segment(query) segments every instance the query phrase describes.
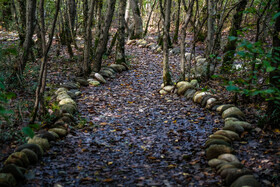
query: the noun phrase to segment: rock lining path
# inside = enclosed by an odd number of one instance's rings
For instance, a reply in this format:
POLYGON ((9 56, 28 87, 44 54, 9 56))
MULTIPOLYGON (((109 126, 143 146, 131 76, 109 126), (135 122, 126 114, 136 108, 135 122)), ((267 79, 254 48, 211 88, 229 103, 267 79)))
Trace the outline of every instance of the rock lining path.
MULTIPOLYGON (((118 74, 117 77, 98 87, 90 87, 82 88, 83 95, 78 100, 78 107, 82 117, 90 123, 85 129, 77 130, 72 129, 70 134, 63 140, 55 144, 42 160, 42 162, 33 169, 34 177, 24 186, 51 186, 58 184, 65 186, 182 186, 222 186, 221 181, 206 163, 203 146, 207 138, 213 131, 222 126, 219 122, 220 116, 203 109, 182 97, 171 95, 161 97, 158 92, 162 80, 161 55, 151 53, 148 49, 131 47, 127 48, 128 54, 134 56, 131 70, 118 74)), ((178 65, 179 59, 171 58, 171 65, 178 65)))

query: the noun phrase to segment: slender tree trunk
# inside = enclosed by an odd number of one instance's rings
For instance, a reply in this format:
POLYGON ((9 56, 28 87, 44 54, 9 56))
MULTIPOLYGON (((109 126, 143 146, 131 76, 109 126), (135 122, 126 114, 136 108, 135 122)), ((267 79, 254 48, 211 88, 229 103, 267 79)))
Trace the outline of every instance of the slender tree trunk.
POLYGON ((130 0, 127 0, 127 3, 125 13, 125 20, 127 24, 129 20, 130 10, 130 3, 131 5, 130 0))
POLYGON ((116 57, 116 63, 121 64, 126 62, 125 59, 125 16, 126 0, 120 0, 119 5, 119 25, 117 38, 118 42, 117 40, 116 57))
POLYGON ((102 62, 102 57, 106 50, 109 35, 109 31, 114 13, 116 0, 108 0, 108 7, 104 24, 104 26, 101 33, 100 39, 98 43, 96 54, 93 65, 93 71, 98 72, 100 71, 102 62))
POLYGON ((217 4, 216 0, 208 0, 208 11, 207 32, 207 46, 206 51, 207 65, 207 70, 206 75, 207 81, 210 77, 210 68, 213 61, 213 57, 211 56, 213 52, 214 46, 215 27, 215 21, 216 11, 216 7, 215 7, 217 4))
POLYGON ((164 28, 163 43, 163 80, 164 86, 171 85, 172 85, 171 74, 170 76, 169 65, 169 58, 168 43, 168 39, 170 27, 170 20, 171 4, 171 0, 166 0, 165 12, 164 25, 163 30, 164 28))
POLYGON ((35 17, 36 5, 36 0, 29 0, 27 1, 26 12, 26 23, 25 40, 23 44, 23 51, 20 55, 20 60, 19 71, 19 75, 22 75, 26 65, 31 48, 32 44, 32 38, 34 31, 35 27, 35 23, 36 15, 35 17))
POLYGON ((143 36, 147 36, 146 35, 148 31, 149 24, 153 11, 153 10, 155 6, 157 1, 155 0, 152 6, 151 11, 148 18, 145 30, 143 36))
POLYGON ((130 0, 133 16, 134 24, 134 34, 131 38, 135 39, 140 38, 144 37, 143 36, 143 27, 142 20, 139 7, 139 3, 138 0, 130 0))
POLYGON ((24 0, 17 0, 17 1, 19 5, 19 26, 20 30, 19 30, 20 46, 22 47, 25 40, 26 23, 26 2, 28 1, 24 0))
POLYGON ((178 4, 176 18, 176 22, 174 34, 173 43, 177 43, 178 41, 179 28, 180 20, 180 16, 181 4, 181 0, 178 0, 178 4))
POLYGON ((95 0, 91 0, 90 3, 90 7, 89 12, 87 12, 88 15, 86 19, 87 20, 85 36, 84 53, 84 57, 82 67, 82 71, 83 75, 87 76, 90 72, 90 53, 92 45, 92 36, 91 31, 93 19, 94 7, 95 0))
POLYGON ((180 63, 181 61, 180 68, 180 80, 183 81, 185 80, 185 66, 186 62, 185 53, 185 47, 186 31, 189 23, 191 19, 193 10, 194 0, 192 0, 190 3, 185 20, 180 32, 180 41, 181 39, 180 46, 180 53, 181 57, 180 63))
POLYGON ((60 8, 60 0, 56 0, 56 10, 54 18, 49 36, 48 43, 45 38, 46 32, 45 27, 44 8, 44 0, 40 0, 40 5, 39 3, 40 11, 40 28, 42 40, 43 58, 42 56, 39 76, 38 85, 36 89, 36 96, 34 106, 30 122, 32 125, 36 119, 37 115, 40 105, 40 103, 43 103, 43 99, 46 82, 47 76, 47 61, 48 53, 52 44, 56 23, 58 15, 60 8))
MULTIPOLYGON (((222 65, 222 69, 221 69, 223 73, 229 73, 232 67, 233 61, 234 56, 236 48, 236 44, 237 40, 228 40, 228 42, 226 46, 225 45, 223 60, 222 65)), ((241 26, 243 14, 244 11, 248 2, 248 0, 240 0, 239 3, 239 4, 236 8, 236 12, 233 17, 232 24, 231 28, 229 32, 229 36, 233 36, 236 37, 238 36, 238 32, 241 28, 241 26)))

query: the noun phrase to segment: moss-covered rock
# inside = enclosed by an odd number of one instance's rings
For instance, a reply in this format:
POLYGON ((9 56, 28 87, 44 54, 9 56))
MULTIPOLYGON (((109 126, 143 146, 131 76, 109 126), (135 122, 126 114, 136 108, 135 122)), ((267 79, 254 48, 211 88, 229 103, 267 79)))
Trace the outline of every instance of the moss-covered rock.
POLYGON ((244 168, 241 169, 237 168, 235 169, 231 169, 226 171, 226 173, 221 173, 221 175, 224 174, 222 175, 226 177, 224 177, 227 185, 228 185, 232 184, 235 180, 242 176, 247 175, 253 174, 252 173, 252 171, 248 169, 244 168))
POLYGON ((60 107, 60 108, 63 114, 64 113, 68 113, 73 114, 77 111, 77 107, 75 105, 71 104, 65 104, 60 107))
POLYGON ((27 167, 30 163, 27 156, 24 152, 15 152, 11 154, 4 163, 4 165, 14 164, 21 167, 27 167))
POLYGON ((97 73, 95 73, 94 76, 98 81, 105 84, 106 82, 106 81, 101 74, 97 73))
POLYGON ((208 147, 214 144, 223 145, 230 146, 230 143, 227 142, 221 139, 208 139, 205 144, 205 148, 209 148, 208 147))
POLYGON ((193 84, 192 86, 189 82, 185 81, 180 81, 182 82, 178 82, 176 85, 176 86, 178 89, 178 95, 184 95, 185 92, 189 89, 193 88, 193 84))
POLYGON ((25 179, 25 177, 21 170, 17 166, 13 164, 8 164, 10 165, 5 165, 0 171, 0 173, 8 173, 12 174, 17 181, 20 181, 25 179))
POLYGON ((68 93, 60 93, 62 94, 58 94, 56 98, 56 101, 60 102, 62 100, 67 99, 71 99, 71 97, 72 96, 68 95, 68 93))
POLYGON ((217 100, 217 98, 211 98, 207 100, 206 107, 207 109, 211 109, 214 102, 215 103, 217 100))
POLYGON ((235 120, 236 121, 232 120, 228 120, 224 122, 226 123, 225 124, 229 125, 230 124, 234 124, 236 126, 240 126, 244 128, 246 130, 251 130, 253 128, 251 124, 247 122, 243 121, 239 121, 235 120))
POLYGON ((164 95, 168 94, 168 92, 162 89, 159 91, 160 95, 164 95))
POLYGON ((240 125, 235 123, 231 123, 231 121, 227 121, 229 122, 226 122, 224 128, 223 126, 223 130, 227 130, 235 132, 238 134, 240 134, 244 132, 244 128, 240 125))
POLYGON ((222 113, 222 118, 224 119, 230 117, 235 117, 239 119, 244 119, 245 117, 244 113, 238 108, 236 107, 231 107, 229 108, 222 113))
POLYGON ((55 141, 56 139, 56 137, 54 135, 47 131, 41 131, 43 132, 39 132, 41 133, 37 135, 38 137, 46 139, 50 142, 51 141, 55 141))
POLYGON ((237 168, 235 166, 229 163, 224 163, 226 164, 221 164, 216 167, 218 175, 219 174, 221 174, 221 173, 224 169, 233 168, 237 168))
POLYGON ((122 65, 118 64, 112 64, 108 67, 112 67, 110 68, 115 69, 113 70, 119 73, 122 73, 120 72, 125 71, 126 68, 122 65))
POLYGON ((218 157, 218 159, 227 161, 228 162, 239 162, 238 158, 234 155, 232 154, 226 153, 228 154, 223 154, 218 157))
POLYGON ((14 177, 11 173, 0 173, 0 186, 3 187, 11 187, 16 186, 17 183, 15 178, 14 177))
POLYGON ((85 87, 89 85, 88 81, 84 78, 82 77, 76 77, 75 80, 77 82, 82 86, 86 86, 85 87))
POLYGON ((54 132, 60 136, 58 137, 63 137, 67 135, 67 131, 65 129, 59 128, 51 128, 53 129, 49 129, 49 132, 51 132, 51 131, 54 132))
POLYGON ((207 103, 208 100, 214 97, 211 95, 207 95, 205 96, 204 96, 200 104, 201 104, 202 107, 206 107, 207 103))
POLYGON ((100 82, 94 79, 88 79, 90 85, 93 86, 99 86, 100 84, 100 82))
POLYGON ((71 89, 79 89, 80 88, 79 84, 73 83, 74 82, 70 82, 66 83, 60 86, 62 87, 70 90, 71 89))
POLYGON ((31 144, 36 144, 40 146, 45 150, 48 150, 50 147, 49 143, 47 139, 36 136, 32 137, 34 138, 28 140, 28 143, 31 144))
POLYGON ((229 108, 234 107, 236 106, 232 104, 225 104, 220 106, 215 110, 221 114, 226 110, 229 108))
POLYGON ((188 99, 194 98, 193 97, 196 92, 197 91, 193 89, 189 89, 185 92, 184 96, 188 99))
POLYGON ((28 158, 29 162, 31 165, 35 165, 38 161, 38 157, 36 153, 33 151, 29 149, 24 149, 19 152, 21 152, 25 153, 25 154, 28 158))
POLYGON ((255 179, 253 175, 244 175, 240 177, 232 183, 230 187, 243 187, 247 186, 254 187, 261 187, 260 183, 255 179))
POLYGON ((56 139, 59 139, 60 138, 58 134, 52 131, 48 131, 49 133, 53 135, 56 139))
POLYGON ((212 159, 208 161, 208 165, 213 168, 216 168, 218 165, 228 163, 227 161, 222 160, 215 158, 213 159, 212 159))
POLYGON ((163 91, 164 90, 167 92, 172 92, 170 91, 174 90, 174 86, 172 86, 168 85, 168 86, 163 87, 163 91))
POLYGON ((215 134, 211 135, 210 134, 209 139, 220 139, 224 141, 226 141, 226 142, 231 144, 231 140, 227 137, 222 135, 213 135, 215 134))
POLYGON ((57 95, 64 93, 67 93, 68 89, 61 87, 62 88, 58 88, 55 93, 57 95))
POLYGON ((238 134, 233 131, 227 130, 219 130, 215 132, 214 135, 222 135, 227 137, 231 140, 233 141, 236 140, 240 140, 240 138, 238 134))
POLYGON ((36 153, 39 159, 43 156, 44 152, 42 148, 40 148, 42 147, 36 144, 24 144, 20 146, 15 150, 15 152, 19 152, 23 150, 24 149, 29 149, 36 153))
POLYGON ((218 145, 214 144, 216 145, 211 145, 210 147, 206 149, 206 156, 208 160, 210 160, 218 157, 219 155, 227 153, 231 153, 233 150, 232 148, 224 145, 218 145))
POLYGON ((66 105, 67 104, 71 104, 75 106, 76 106, 76 102, 72 99, 71 98, 68 98, 64 99, 59 102, 59 106, 66 105))
POLYGON ((198 88, 199 86, 199 84, 197 80, 196 79, 192 79, 194 80, 191 80, 190 84, 194 87, 198 88))
POLYGON ((202 92, 200 93, 195 95, 193 99, 194 102, 197 103, 201 104, 202 101, 204 97, 211 95, 211 93, 209 92, 202 92))

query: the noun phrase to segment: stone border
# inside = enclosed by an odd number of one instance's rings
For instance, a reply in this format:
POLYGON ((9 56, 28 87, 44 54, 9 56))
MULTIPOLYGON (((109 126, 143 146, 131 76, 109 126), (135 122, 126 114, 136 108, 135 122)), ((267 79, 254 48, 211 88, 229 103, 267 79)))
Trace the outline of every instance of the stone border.
POLYGON ((43 129, 36 133, 36 135, 25 144, 18 146, 12 154, 5 160, 4 165, 2 169, 0 169, 0 187, 8 187, 15 186, 21 182, 26 180, 24 175, 27 171, 29 165, 35 165, 38 161, 51 146, 52 142, 64 138, 68 134, 70 125, 75 125, 76 123, 75 119, 73 115, 78 111, 77 105, 74 99, 81 95, 80 86, 97 86, 101 83, 106 83, 105 78, 115 78, 115 74, 124 71, 128 70, 128 66, 125 64, 111 64, 110 66, 102 67, 99 73, 94 72, 89 76, 93 77, 87 80, 81 77, 75 78, 75 82, 69 82, 62 85, 56 90, 55 95, 55 99, 58 103, 60 109, 56 117, 55 123, 54 123, 48 128, 43 129))
MULTIPOLYGON (((245 121, 245 115, 239 108, 231 104, 225 104, 221 101, 219 101, 218 97, 213 95, 209 92, 200 91, 198 81, 194 79, 190 82, 184 81, 179 82, 174 86, 165 86, 161 85, 161 89, 159 92, 162 96, 170 93, 174 93, 185 96, 188 99, 192 99, 194 102, 199 104, 207 109, 218 112, 225 121, 225 125, 222 129, 215 132, 214 134, 210 135, 204 146, 209 166, 216 170, 219 175, 224 179, 226 185, 233 187, 248 186, 260 187, 261 185, 254 177, 251 170, 244 167, 233 153, 232 142, 235 141, 240 141, 240 135, 246 130, 248 131, 252 129, 252 125, 245 121)), ((191 68, 190 72, 192 78, 198 78, 206 75, 207 69, 207 64, 206 59, 201 56, 194 57, 197 66, 191 68)), ((139 40, 132 40, 128 41, 127 45, 137 45, 142 48, 148 48, 157 53, 161 53, 161 47, 154 43, 150 43, 143 39, 139 40)), ((181 53, 175 48, 170 50, 170 53, 175 54, 181 53)), ((191 59, 191 53, 185 53, 185 56, 188 61, 191 59)), ((210 70, 213 71, 214 67, 210 65, 210 70)))
POLYGON ((252 171, 244 167, 244 166, 233 153, 232 142, 235 141, 240 141, 240 136, 245 130, 249 131, 253 128, 251 124, 245 121, 245 116, 243 112, 237 107, 231 104, 225 104, 216 97, 209 92, 203 91, 199 91, 199 85, 197 80, 193 80, 189 82, 185 81, 178 82, 175 86, 161 86, 161 90, 158 92, 162 95, 165 95, 169 93, 175 93, 182 96, 182 95, 188 99, 192 99, 193 101, 210 110, 218 112, 222 117, 225 121, 225 125, 222 129, 217 131, 213 134, 209 136, 205 144, 206 157, 208 161, 208 165, 213 168, 224 180, 226 185, 233 187, 247 186, 251 186, 258 187, 262 185, 256 180, 252 174, 252 171))

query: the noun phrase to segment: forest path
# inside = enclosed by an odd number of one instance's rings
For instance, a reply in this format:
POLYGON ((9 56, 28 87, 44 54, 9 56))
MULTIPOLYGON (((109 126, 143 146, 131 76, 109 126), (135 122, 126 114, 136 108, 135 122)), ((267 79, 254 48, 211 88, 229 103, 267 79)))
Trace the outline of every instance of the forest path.
MULTIPOLYGON (((60 184, 64 186, 179 186, 218 186, 220 181, 207 165, 204 155, 203 144, 214 128, 220 127, 219 118, 216 114, 205 111, 191 101, 187 101, 184 97, 179 97, 174 94, 161 97, 158 92, 162 80, 161 55, 152 53, 146 49, 128 45, 126 54, 134 57, 131 70, 118 74, 117 77, 98 87, 88 87, 82 89, 82 96, 78 100, 78 107, 82 117, 90 123, 86 129, 74 130, 63 140, 59 142, 46 154, 41 163, 33 171, 35 175, 33 179, 28 181, 27 186, 51 186, 55 184, 60 184)), ((171 61, 171 66, 176 62, 176 58, 171 61)))

